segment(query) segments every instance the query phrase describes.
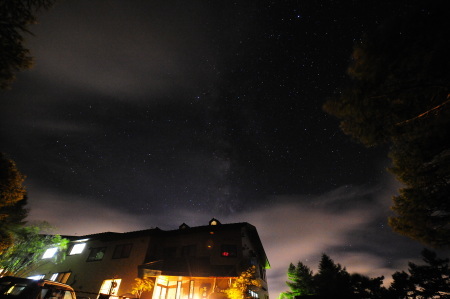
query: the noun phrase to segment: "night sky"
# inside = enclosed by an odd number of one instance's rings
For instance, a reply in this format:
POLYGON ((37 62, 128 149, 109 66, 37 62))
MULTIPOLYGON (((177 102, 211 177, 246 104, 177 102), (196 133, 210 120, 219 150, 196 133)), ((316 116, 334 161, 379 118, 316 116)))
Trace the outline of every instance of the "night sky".
POLYGON ((386 170, 389 165, 386 148, 365 148, 340 132, 337 120, 323 112, 322 105, 328 98, 337 96, 348 81, 346 69, 350 62, 353 45, 387 18, 396 16, 408 9, 410 1, 165 1, 65 0, 40 15, 40 23, 30 28, 36 36, 27 36, 27 44, 36 60, 34 69, 19 74, 11 90, 0 92, 0 151, 8 153, 27 177, 26 183, 29 199, 29 221, 46 220, 55 226, 57 233, 78 235, 108 231, 122 232, 150 228, 175 229, 184 222, 191 226, 206 225, 213 216, 224 223, 249 222, 257 227, 272 266, 268 273, 271 298, 286 290, 286 272, 290 262, 302 261, 315 270, 322 252, 349 269, 370 276, 386 275, 386 282, 394 272, 407 267, 407 261, 419 259, 422 245, 392 233, 387 223, 391 198, 400 186, 386 170))

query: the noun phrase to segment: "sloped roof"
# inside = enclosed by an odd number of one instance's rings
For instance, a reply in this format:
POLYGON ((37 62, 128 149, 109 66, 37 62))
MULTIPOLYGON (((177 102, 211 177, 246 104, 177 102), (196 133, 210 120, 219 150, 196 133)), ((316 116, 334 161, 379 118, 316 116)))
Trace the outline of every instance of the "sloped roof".
MULTIPOLYGON (((201 232, 210 232, 212 229, 217 232, 220 231, 237 230, 242 228, 246 228, 249 235, 250 240, 255 244, 258 249, 258 254, 262 260, 266 268, 270 268, 270 265, 257 231, 254 226, 246 222, 222 224, 219 221, 217 225, 209 225, 190 227, 187 225, 182 228, 171 230, 162 230, 158 227, 149 229, 121 233, 113 232, 107 232, 78 236, 62 236, 72 241, 87 239, 105 240, 106 241, 116 240, 132 238, 143 236, 150 236, 155 235, 167 237, 179 235, 196 233, 201 232)), ((167 265, 167 267, 171 267, 167 265)))

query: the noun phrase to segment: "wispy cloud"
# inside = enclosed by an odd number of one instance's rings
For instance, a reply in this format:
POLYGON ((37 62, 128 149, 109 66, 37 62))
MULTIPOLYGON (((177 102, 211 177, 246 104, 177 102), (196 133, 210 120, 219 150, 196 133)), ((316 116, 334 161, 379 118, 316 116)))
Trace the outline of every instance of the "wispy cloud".
POLYGON ((30 211, 28 221, 46 221, 55 227, 55 232, 64 235, 81 235, 102 232, 121 232, 142 229, 142 224, 139 218, 134 215, 126 213, 118 209, 108 207, 107 203, 101 204, 96 201, 78 197, 52 193, 47 191, 36 191, 34 199, 29 203, 30 211), (64 200, 60 199, 64 196, 64 200))
POLYGON ((46 13, 39 26, 34 29, 39 39, 32 39, 32 47, 39 63, 36 69, 40 76, 58 84, 112 97, 129 100, 136 96, 162 95, 167 96, 170 91, 186 91, 199 84, 199 79, 213 75, 205 67, 214 60, 212 51, 207 46, 207 37, 202 35, 205 31, 201 26, 200 20, 208 18, 210 13, 200 5, 192 4, 198 16, 192 19, 189 9, 180 10, 175 6, 162 4, 156 5, 150 2, 142 2, 138 5, 124 5, 124 2, 111 0, 106 3, 97 3, 95 9, 83 10, 83 3, 76 2, 57 5, 46 13), (175 14, 178 18, 171 18, 175 14))

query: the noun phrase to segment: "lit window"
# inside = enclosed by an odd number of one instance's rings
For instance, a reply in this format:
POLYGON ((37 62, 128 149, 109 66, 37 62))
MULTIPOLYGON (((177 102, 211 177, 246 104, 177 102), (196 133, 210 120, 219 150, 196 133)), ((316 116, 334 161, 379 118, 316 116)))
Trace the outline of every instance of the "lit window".
POLYGON ((194 297, 194 282, 195 284, 194 280, 190 280, 189 285, 189 299, 193 299, 194 297))
POLYGON ((222 224, 216 219, 214 218, 210 220, 209 225, 214 226, 222 224))
POLYGON ((38 274, 40 275, 35 275, 27 277, 28 279, 37 280, 43 279, 45 276, 44 274, 38 274))
POLYGON ((177 286, 176 295, 176 299, 180 299, 181 295, 181 291, 182 283, 181 281, 177 281, 177 286))
POLYGON ((221 248, 221 256, 226 257, 237 257, 237 250, 235 245, 222 245, 221 248))
POLYGON ((86 245, 86 243, 78 243, 72 246, 71 251, 70 251, 69 255, 73 255, 82 253, 82 252, 84 249, 86 245))
POLYGON ((117 295, 120 286, 121 280, 122 279, 110 279, 108 280, 104 280, 102 284, 99 292, 100 294, 117 295))
POLYGON ((42 258, 44 259, 48 259, 53 257, 56 253, 58 249, 55 246, 54 248, 50 248, 46 250, 42 258))
POLYGON ((214 245, 214 243, 212 239, 208 239, 206 243, 206 248, 208 249, 212 249, 214 245))

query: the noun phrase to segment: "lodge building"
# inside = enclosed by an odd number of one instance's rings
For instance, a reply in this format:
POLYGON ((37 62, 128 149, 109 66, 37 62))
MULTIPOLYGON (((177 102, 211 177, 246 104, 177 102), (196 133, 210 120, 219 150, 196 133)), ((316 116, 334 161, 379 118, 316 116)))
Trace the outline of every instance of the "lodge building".
POLYGON ((253 225, 246 223, 221 224, 218 220, 213 218, 206 226, 190 227, 184 223, 175 230, 164 231, 158 228, 124 233, 108 232, 82 236, 65 236, 70 242, 66 257, 62 262, 56 264, 51 260, 56 249, 49 248, 43 256, 43 262, 35 269, 27 273, 27 277, 43 278, 69 284, 76 290, 78 296, 94 299, 103 294, 115 297, 135 297, 131 293, 135 278, 151 278, 155 283, 153 290, 142 294, 141 299, 211 299, 226 298, 224 292, 239 275, 252 266, 256 266, 256 278, 262 286, 249 290, 251 296, 255 298, 268 299, 268 289, 266 279, 266 271, 270 266, 256 229, 253 225))

